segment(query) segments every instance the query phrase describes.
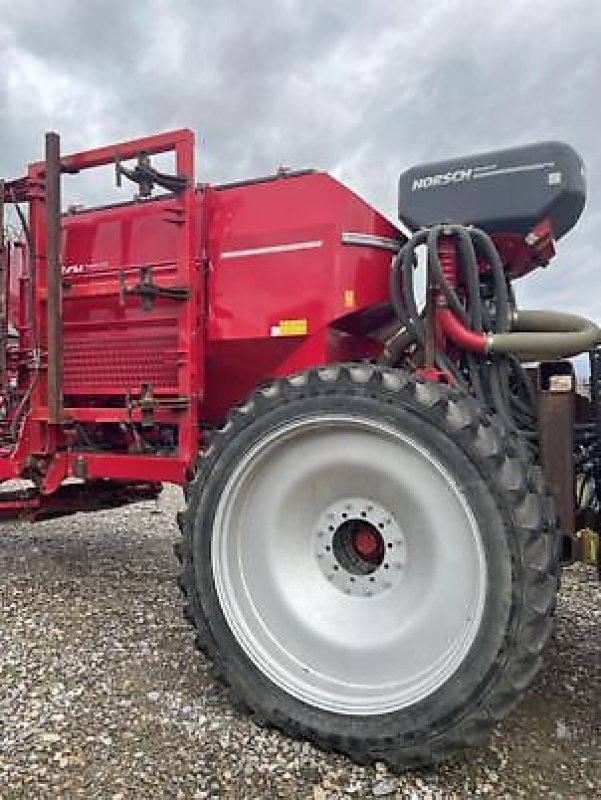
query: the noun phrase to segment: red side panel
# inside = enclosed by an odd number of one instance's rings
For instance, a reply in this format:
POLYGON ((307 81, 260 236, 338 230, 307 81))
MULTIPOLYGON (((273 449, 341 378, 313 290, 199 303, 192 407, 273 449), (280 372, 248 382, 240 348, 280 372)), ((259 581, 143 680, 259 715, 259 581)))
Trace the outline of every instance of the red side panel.
POLYGON ((64 226, 64 391, 68 405, 78 405, 77 396, 101 396, 130 393, 139 395, 141 384, 150 383, 156 396, 178 393, 178 366, 181 362, 178 349, 178 333, 181 327, 182 304, 159 297, 148 310, 144 309, 140 297, 125 292, 140 283, 140 268, 150 267, 153 283, 165 286, 187 285, 188 279, 177 274, 177 230, 172 221, 172 199, 107 210, 100 213, 66 218, 64 226))
MULTIPOLYGON (((395 240, 400 237, 396 228, 360 198, 327 174, 313 173, 211 191, 209 306, 207 356, 206 414, 210 420, 220 420, 229 407, 261 381, 338 358, 336 326, 364 309, 386 302, 389 296, 389 271, 392 252, 377 246, 344 244, 347 233, 395 240)), ((362 347, 355 341, 355 356, 369 355, 370 342, 364 340, 362 347)))

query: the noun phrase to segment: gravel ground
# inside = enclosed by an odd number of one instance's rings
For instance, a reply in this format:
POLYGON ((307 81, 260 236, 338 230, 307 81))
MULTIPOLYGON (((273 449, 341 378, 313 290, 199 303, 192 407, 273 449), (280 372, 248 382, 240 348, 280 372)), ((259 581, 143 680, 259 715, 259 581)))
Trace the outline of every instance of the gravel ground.
POLYGON ((469 752, 466 757, 433 770, 392 775, 384 767, 364 768, 252 724, 232 703, 228 691, 212 677, 209 663, 193 649, 192 637, 181 616, 172 543, 177 534, 173 519, 181 493, 170 487, 158 502, 31 525, 24 522, 0 527, 0 796, 3 800, 82 797, 121 800, 128 798, 301 798, 309 800, 383 797, 414 798, 516 797, 590 799, 601 796, 601 762, 598 748, 601 665, 599 643, 600 591, 592 570, 579 566, 566 570, 558 614, 558 632, 548 655, 546 669, 524 702, 486 744, 469 752))

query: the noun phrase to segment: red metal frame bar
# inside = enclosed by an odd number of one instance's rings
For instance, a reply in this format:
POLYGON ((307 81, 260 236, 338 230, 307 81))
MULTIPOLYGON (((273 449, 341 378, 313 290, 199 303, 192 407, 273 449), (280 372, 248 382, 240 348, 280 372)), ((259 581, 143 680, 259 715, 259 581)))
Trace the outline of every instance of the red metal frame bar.
MULTIPOLYGON (((178 173, 193 177, 193 173, 188 173, 180 169, 186 160, 182 155, 185 150, 191 150, 191 157, 187 160, 193 167, 194 133, 189 129, 179 129, 173 131, 79 152, 61 157, 62 171, 72 173, 85 169, 102 166, 115 163, 115 159, 127 160, 136 158, 141 151, 151 155, 175 151, 177 159, 179 153, 180 161, 177 165, 178 173)), ((43 178, 45 173, 45 160, 29 165, 29 175, 43 178)))

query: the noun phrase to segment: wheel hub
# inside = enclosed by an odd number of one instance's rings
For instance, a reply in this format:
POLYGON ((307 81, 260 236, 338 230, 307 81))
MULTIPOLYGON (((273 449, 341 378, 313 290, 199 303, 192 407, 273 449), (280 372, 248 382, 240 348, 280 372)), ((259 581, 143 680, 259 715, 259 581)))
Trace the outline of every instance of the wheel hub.
POLYGON ((387 591, 400 583, 406 561, 406 543, 400 527, 391 513, 375 501, 359 497, 349 497, 337 501, 327 507, 318 520, 314 538, 314 552, 320 569, 328 582, 343 594, 365 598, 369 598, 387 591))
MULTIPOLYGON (((369 564, 373 564, 376 567, 382 563, 384 551, 384 543, 382 538, 378 531, 373 528, 369 523, 358 523, 352 533, 351 543, 354 550, 359 557, 369 564)), ((342 531, 344 526, 340 527, 339 531, 342 531)))

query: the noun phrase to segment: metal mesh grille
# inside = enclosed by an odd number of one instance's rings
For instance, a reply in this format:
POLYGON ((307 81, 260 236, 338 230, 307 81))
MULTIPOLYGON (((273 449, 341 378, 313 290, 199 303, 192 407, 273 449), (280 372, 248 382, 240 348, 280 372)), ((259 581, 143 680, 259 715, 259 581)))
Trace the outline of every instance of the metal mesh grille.
POLYGON ((147 334, 144 338, 126 338, 122 335, 104 334, 105 339, 87 337, 82 340, 64 339, 64 394, 92 393, 96 394, 123 393, 130 389, 137 389, 143 383, 151 383, 154 389, 177 389, 178 384, 177 363, 177 337, 175 332, 147 334))

